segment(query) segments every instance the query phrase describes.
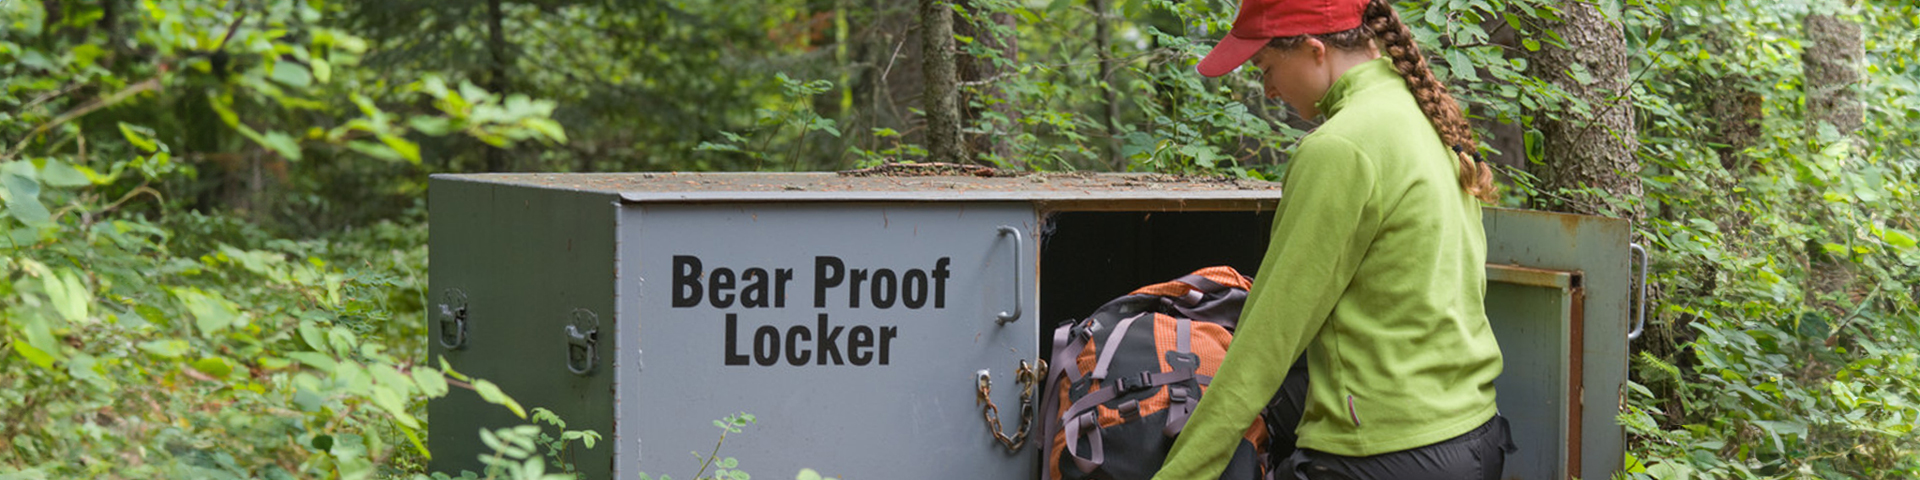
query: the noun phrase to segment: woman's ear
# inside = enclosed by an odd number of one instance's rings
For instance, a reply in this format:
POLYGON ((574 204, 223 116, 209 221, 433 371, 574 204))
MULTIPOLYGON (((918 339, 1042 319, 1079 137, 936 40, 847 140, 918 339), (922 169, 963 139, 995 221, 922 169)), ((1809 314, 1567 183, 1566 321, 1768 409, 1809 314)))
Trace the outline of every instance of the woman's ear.
POLYGON ((1329 61, 1329 50, 1326 44, 1319 39, 1309 36, 1302 44, 1311 50, 1312 59, 1314 59, 1316 66, 1325 66, 1329 61))

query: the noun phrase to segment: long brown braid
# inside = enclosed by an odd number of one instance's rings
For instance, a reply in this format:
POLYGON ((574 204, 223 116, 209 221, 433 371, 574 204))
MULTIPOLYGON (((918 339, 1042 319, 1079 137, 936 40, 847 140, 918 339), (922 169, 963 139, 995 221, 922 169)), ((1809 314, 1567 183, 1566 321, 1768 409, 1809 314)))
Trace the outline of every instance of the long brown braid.
POLYGON ((1388 0, 1370 0, 1363 13, 1363 27, 1373 31, 1384 55, 1388 56, 1409 87, 1419 106, 1442 139, 1453 151, 1458 161, 1459 183, 1468 193, 1485 202, 1495 202, 1491 168, 1477 157, 1477 140, 1459 105, 1449 93, 1446 85, 1435 77, 1412 35, 1388 0))
MULTIPOLYGON (((1459 182, 1465 191, 1486 203, 1496 202, 1490 167, 1477 156, 1477 140, 1458 103, 1449 93, 1447 86, 1434 75, 1408 27, 1403 23, 1389 0, 1370 0, 1363 11, 1362 25, 1356 29, 1310 36, 1335 49, 1352 50, 1367 48, 1369 39, 1375 41, 1383 54, 1389 58, 1406 83, 1417 103, 1443 141, 1453 152, 1458 162, 1459 182)), ((1308 36, 1273 38, 1268 45, 1273 48, 1292 49, 1308 36)))

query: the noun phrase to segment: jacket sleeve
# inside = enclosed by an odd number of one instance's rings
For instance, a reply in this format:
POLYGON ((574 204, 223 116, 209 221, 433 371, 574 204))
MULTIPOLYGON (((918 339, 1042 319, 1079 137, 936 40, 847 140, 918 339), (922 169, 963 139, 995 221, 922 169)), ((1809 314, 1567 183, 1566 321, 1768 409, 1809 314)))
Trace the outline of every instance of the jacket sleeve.
POLYGON ((1302 142, 1288 169, 1283 194, 1271 232, 1271 239, 1242 314, 1233 344, 1155 480, 1217 480, 1246 431, 1278 389, 1286 372, 1320 329, 1353 276, 1370 240, 1369 227, 1367 205, 1374 192, 1375 173, 1371 161, 1351 142, 1335 136, 1311 136, 1302 142))

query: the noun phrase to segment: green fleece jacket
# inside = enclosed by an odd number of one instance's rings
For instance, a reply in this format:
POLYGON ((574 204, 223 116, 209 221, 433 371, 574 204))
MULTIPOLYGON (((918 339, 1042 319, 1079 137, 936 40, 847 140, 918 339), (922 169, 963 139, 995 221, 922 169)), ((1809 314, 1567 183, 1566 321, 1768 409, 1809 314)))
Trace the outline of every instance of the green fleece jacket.
POLYGON ((1297 430, 1299 447, 1346 456, 1367 456, 1426 446, 1463 434, 1489 420, 1497 412, 1493 381, 1502 371, 1502 356, 1484 313, 1486 247, 1479 203, 1462 189, 1456 178, 1457 164, 1387 58, 1356 65, 1341 76, 1317 105, 1329 118, 1301 142, 1288 167, 1269 246, 1242 315, 1232 347, 1156 479, 1217 480, 1241 436, 1276 391, 1290 365, 1303 351, 1308 355, 1310 384, 1304 416, 1297 430))

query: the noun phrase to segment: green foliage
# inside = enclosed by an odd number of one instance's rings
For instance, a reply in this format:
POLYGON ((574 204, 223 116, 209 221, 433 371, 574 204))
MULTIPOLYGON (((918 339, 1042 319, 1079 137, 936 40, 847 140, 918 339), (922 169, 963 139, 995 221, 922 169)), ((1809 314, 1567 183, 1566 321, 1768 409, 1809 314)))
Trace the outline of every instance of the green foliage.
MULTIPOLYGON (((320 2, 230 4, 225 2, 0 2, 0 107, 0 134, 9 139, 0 149, 0 236, 0 389, 0 476, 116 478, 366 478, 403 473, 428 455, 422 440, 424 402, 456 385, 485 389, 485 380, 451 383, 440 368, 420 364, 426 232, 417 214, 291 240, 241 215, 212 214, 205 180, 234 181, 232 167, 307 173, 296 165, 351 163, 417 168, 421 158, 417 138, 456 134, 494 145, 566 141, 565 132, 549 118, 556 105, 518 95, 496 95, 463 82, 456 90, 433 76, 389 89, 373 71, 357 68, 367 41, 329 26, 330 9, 320 2), (393 113, 360 92, 409 101, 431 102, 414 113, 393 113)), ((294 183, 280 198, 262 198, 252 205, 326 207, 314 184, 294 183)), ((565 431, 548 445, 597 439, 592 432, 565 431)), ((504 446, 519 447, 520 437, 494 432, 504 446)))
POLYGON ((1920 415, 1920 356, 1920 311, 1913 285, 1920 284, 1920 254, 1912 241, 1919 215, 1920 160, 1910 147, 1920 131, 1910 117, 1920 116, 1914 39, 1920 30, 1913 6, 1865 8, 1857 18, 1868 32, 1866 78, 1856 91, 1868 108, 1865 128, 1849 137, 1807 119, 1801 49, 1807 41, 1798 30, 1807 4, 1683 3, 1631 5, 1623 14, 1631 37, 1641 42, 1635 68, 1647 70, 1633 92, 1640 119, 1645 203, 1654 209, 1639 231, 1657 250, 1654 284, 1666 300, 1655 316, 1653 342, 1634 362, 1635 382, 1620 420, 1635 437, 1632 449, 1642 466, 1633 478, 1911 478, 1920 473, 1920 439, 1911 426, 1920 415), (1740 150, 1726 143, 1729 126, 1715 101, 1750 92, 1758 136, 1740 150))
MULTIPOLYGON (((466 387, 530 424, 484 432, 487 471, 432 478, 560 478, 600 434, 568 429, 558 416, 424 358, 425 175, 478 170, 832 170, 922 158, 911 2, 639 2, 427 0, 78 2, 0 1, 0 460, 0 463, 0 477, 187 478, 421 477, 424 400, 466 387)), ((1609 200, 1648 211, 1636 232, 1655 251, 1656 314, 1633 359, 1634 380, 1619 419, 1632 435, 1630 478, 1909 478, 1920 476, 1920 388, 1920 246, 1920 156, 1920 9, 1896 2, 1623 1, 1603 2, 1629 41, 1632 100, 1645 195, 1609 200), (1804 17, 1834 12, 1865 27, 1865 128, 1849 133, 1810 120, 1804 17)), ((1291 145, 1314 124, 1264 96, 1252 68, 1218 79, 1200 79, 1190 68, 1233 19, 1234 0, 1109 0, 1103 17, 1084 1, 972 0, 954 11, 972 30, 958 44, 980 76, 962 85, 968 136, 991 144, 979 161, 1024 170, 1124 170, 1276 179, 1291 145), (1101 22, 1112 29, 1105 51, 1092 40, 1101 22)), ((1525 169, 1548 162, 1537 120, 1585 116, 1595 109, 1545 81, 1551 74, 1592 81, 1588 71, 1532 72, 1518 53, 1566 43, 1542 26, 1559 15, 1546 0, 1408 0, 1397 4, 1437 71, 1481 125, 1513 125, 1529 164, 1505 172, 1510 206, 1567 194, 1539 189, 1525 169)), ((695 477, 747 478, 719 445, 754 420, 742 414, 715 423, 723 432, 695 477)))
MULTIPOLYGON (((744 428, 756 422, 756 416, 742 411, 713 421, 713 425, 722 431, 710 453, 689 452, 701 466, 694 476, 695 480, 750 480, 751 475, 739 469, 740 461, 734 457, 722 457, 719 453, 729 435, 743 433, 744 428), (709 468, 713 471, 713 475, 707 475, 709 468)), ((831 480, 831 477, 823 477, 817 472, 811 469, 802 469, 796 476, 796 480, 831 480)), ((638 475, 643 480, 672 480, 669 475, 652 476, 643 472, 638 475)))

